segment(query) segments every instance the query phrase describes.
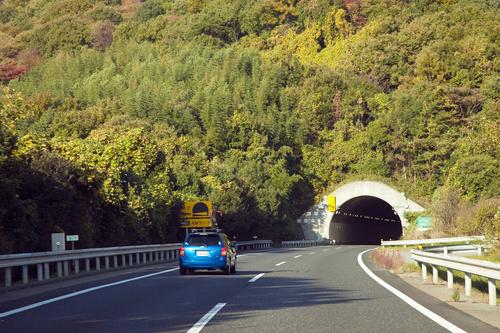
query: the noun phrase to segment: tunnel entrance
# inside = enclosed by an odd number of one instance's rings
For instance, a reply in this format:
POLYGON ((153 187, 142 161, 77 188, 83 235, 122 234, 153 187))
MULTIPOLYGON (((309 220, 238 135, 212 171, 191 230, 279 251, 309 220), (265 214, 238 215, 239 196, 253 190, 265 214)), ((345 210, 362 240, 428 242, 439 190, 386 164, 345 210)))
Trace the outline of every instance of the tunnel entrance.
POLYGON ((334 239, 337 244, 380 244, 380 240, 396 240, 400 238, 402 234, 402 226, 400 218, 391 205, 381 199, 371 196, 360 196, 351 199, 342 204, 336 211, 331 220, 329 233, 330 239, 334 239))

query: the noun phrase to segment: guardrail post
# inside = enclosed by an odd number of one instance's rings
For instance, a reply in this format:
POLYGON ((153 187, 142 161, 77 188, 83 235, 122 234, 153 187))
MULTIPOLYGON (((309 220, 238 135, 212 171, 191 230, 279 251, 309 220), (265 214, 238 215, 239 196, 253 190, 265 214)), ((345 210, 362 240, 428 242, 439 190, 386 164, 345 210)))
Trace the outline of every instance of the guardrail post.
POLYGON ((496 280, 491 278, 488 278, 488 287, 489 301, 489 305, 497 306, 496 305, 496 280))
POLYGON ((133 264, 133 254, 129 254, 129 266, 132 266, 133 264))
POLYGON ((44 263, 44 279, 47 280, 50 278, 50 268, 49 263, 44 263))
POLYGON ((73 261, 74 265, 74 270, 75 274, 79 274, 79 261, 80 260, 76 259, 73 261))
POLYGON ((424 281, 427 279, 427 268, 426 264, 422 262, 421 264, 421 268, 422 278, 424 281))
POLYGON ((28 282, 28 267, 27 265, 23 265, 22 268, 22 280, 23 284, 27 284, 28 282))
POLYGON ((59 278, 62 277, 62 262, 57 262, 56 267, 57 265, 57 275, 59 278))
POLYGON ((64 261, 63 263, 64 271, 64 276, 68 276, 69 274, 69 266, 68 261, 64 261))
POLYGON ((136 253, 136 264, 140 264, 140 253, 136 253))
POLYGON ((142 263, 145 264, 148 262, 148 253, 144 252, 143 252, 142 256, 143 258, 142 263))
POLYGON ((454 288, 453 287, 453 274, 451 269, 449 268, 447 268, 447 287, 450 289, 454 288))
POLYGON ((90 272, 90 260, 91 259, 87 258, 85 260, 85 268, 86 272, 90 272))
POLYGON ((95 260, 96 267, 96 271, 100 271, 100 257, 96 257, 95 260))
POLYGON ((42 281, 43 279, 43 265, 41 264, 37 264, 37 279, 38 281, 42 281))
POLYGON ((108 270, 109 270, 110 266, 109 261, 109 256, 106 256, 105 259, 105 269, 108 270))
POLYGON ((438 282, 438 271, 436 266, 432 265, 432 280, 433 284, 437 284, 438 282))
POLYGON ((126 255, 123 255, 121 256, 122 260, 122 265, 123 267, 127 266, 126 261, 126 255))
POLYGON ((477 250, 477 255, 482 255, 482 246, 480 245, 478 245, 477 250))
POLYGON ((113 256, 113 268, 117 268, 118 266, 118 256, 114 255, 116 256, 113 256))
POLYGON ((155 251, 154 254, 154 258, 155 262, 158 262, 159 260, 159 255, 158 251, 155 251))
POLYGON ((444 255, 448 255, 448 248, 446 245, 444 248, 444 255))
POLYGON ((465 277, 464 275, 465 281, 465 295, 470 297, 471 295, 471 290, 472 280, 471 278, 472 274, 467 272, 465 272, 465 277))
POLYGON ((5 287, 11 287, 12 281, 12 276, 11 267, 7 267, 6 269, 5 267, 5 287))

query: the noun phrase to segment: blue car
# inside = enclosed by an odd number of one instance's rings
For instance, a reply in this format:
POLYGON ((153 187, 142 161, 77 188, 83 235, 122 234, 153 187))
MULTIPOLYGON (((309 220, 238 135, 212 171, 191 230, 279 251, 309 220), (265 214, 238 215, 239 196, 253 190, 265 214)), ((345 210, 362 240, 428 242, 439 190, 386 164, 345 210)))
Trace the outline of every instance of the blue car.
POLYGON ((226 234, 219 232, 193 232, 186 236, 182 246, 179 250, 179 256, 180 274, 185 275, 190 273, 197 269, 222 270, 225 274, 236 273, 237 257, 236 249, 229 240, 226 234))

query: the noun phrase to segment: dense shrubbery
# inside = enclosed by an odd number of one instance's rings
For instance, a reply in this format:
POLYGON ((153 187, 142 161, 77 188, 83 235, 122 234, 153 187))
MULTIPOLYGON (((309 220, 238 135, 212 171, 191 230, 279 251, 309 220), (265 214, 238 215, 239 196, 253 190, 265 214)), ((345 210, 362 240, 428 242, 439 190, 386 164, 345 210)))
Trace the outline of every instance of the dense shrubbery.
POLYGON ((301 236, 294 221, 317 196, 350 177, 388 178, 415 198, 429 203, 434 194, 435 217, 450 227, 472 233, 472 228, 496 236, 488 223, 495 204, 475 209, 474 223, 468 224, 460 216, 444 217, 438 203, 453 199, 472 206, 499 195, 499 85, 498 9, 488 1, 326 1, 145 1, 133 16, 121 1, 96 1, 30 2, 21 7, 15 0, 6 0, 0 7, 0 39, 8 43, 0 48, 1 64, 31 67, 41 61, 35 55, 44 54, 45 61, 28 72, 4 77, 12 89, 1 94, 0 161, 0 252, 45 249, 49 232, 55 229, 80 233, 83 246, 127 244, 173 240, 178 236, 176 210, 183 199, 212 198, 223 210, 223 227, 241 239, 254 235, 283 239, 301 236), (64 18, 50 14, 69 6, 64 18), (22 243, 17 236, 25 230, 29 237, 22 243))

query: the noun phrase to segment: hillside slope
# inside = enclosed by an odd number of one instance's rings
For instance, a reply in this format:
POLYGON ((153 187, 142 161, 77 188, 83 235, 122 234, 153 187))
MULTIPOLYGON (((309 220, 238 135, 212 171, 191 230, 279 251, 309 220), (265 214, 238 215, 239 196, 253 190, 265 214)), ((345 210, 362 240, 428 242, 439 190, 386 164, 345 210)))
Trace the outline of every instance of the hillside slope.
MULTIPOLYGON (((385 180, 424 203, 457 201, 469 205, 500 196, 500 73, 500 10, 495 1, 481 0, 283 0, 228 1, 218 0, 148 0, 142 3, 130 0, 5 0, 0 5, 0 78, 4 86, 0 98, 0 253, 46 249, 51 230, 80 234, 81 246, 130 244, 176 240, 179 233, 176 212, 182 200, 209 197, 221 206, 225 230, 241 239, 255 235, 280 239, 301 237, 295 219, 317 198, 343 180, 365 178, 385 180)), ((500 226, 490 232, 500 234, 500 226)))

